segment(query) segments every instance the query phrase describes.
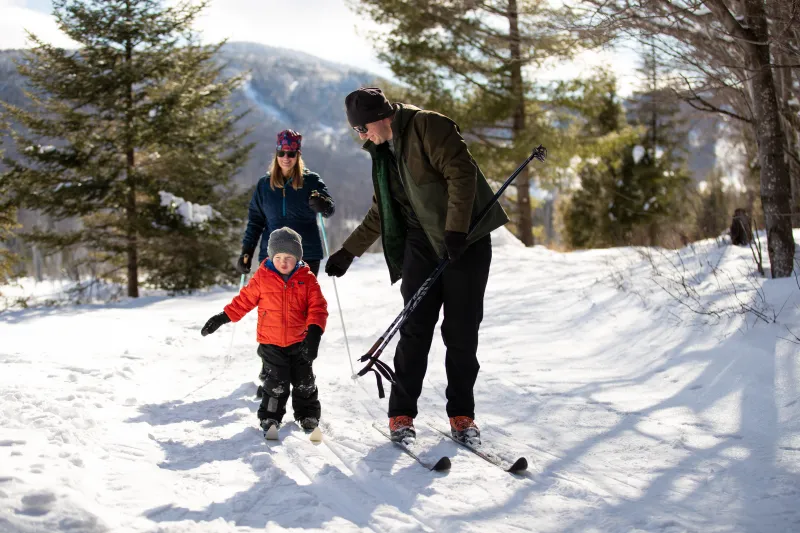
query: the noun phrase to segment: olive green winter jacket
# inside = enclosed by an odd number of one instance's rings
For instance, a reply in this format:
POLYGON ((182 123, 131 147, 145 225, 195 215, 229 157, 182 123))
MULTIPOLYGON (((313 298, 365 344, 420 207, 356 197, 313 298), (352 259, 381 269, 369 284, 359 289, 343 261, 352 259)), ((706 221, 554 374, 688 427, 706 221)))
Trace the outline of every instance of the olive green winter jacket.
MULTIPOLYGON (((488 203, 494 194, 485 177, 470 154, 457 125, 444 115, 405 104, 394 104, 395 112, 391 125, 399 175, 414 212, 434 249, 441 256, 445 256, 444 231, 467 232, 472 220, 488 203)), ((387 146, 377 146, 368 140, 363 147, 372 156, 372 176, 374 189, 373 204, 361 223, 344 242, 343 247, 356 256, 361 256, 380 235, 392 283, 401 278, 406 229, 399 205, 391 199, 389 183, 391 156, 387 146)), ((470 244, 508 222, 508 218, 500 205, 496 203, 468 238, 470 244)))

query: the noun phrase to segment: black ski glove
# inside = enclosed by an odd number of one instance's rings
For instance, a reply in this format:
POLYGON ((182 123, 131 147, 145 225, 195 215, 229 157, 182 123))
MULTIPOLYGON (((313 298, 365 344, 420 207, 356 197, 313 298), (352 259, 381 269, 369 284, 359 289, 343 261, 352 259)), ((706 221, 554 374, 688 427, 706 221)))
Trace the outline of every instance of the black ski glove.
POLYGON ((309 198, 308 204, 310 209, 316 213, 322 213, 324 217, 329 211, 331 204, 331 199, 327 197, 320 195, 317 191, 313 191, 309 198))
POLYGON ((243 249, 241 254, 237 262, 236 269, 240 274, 246 274, 250 272, 253 258, 254 250, 250 249, 243 249))
POLYGON ((330 276, 340 277, 343 276, 350 266, 355 256, 344 248, 341 248, 329 257, 324 271, 330 276))
POLYGON ((445 231, 444 236, 444 243, 451 263, 458 260, 467 248, 467 234, 463 232, 451 231, 445 231))
POLYGON ((323 332, 322 328, 315 324, 310 324, 308 328, 306 336, 302 343, 300 351, 300 358, 310 363, 316 359, 318 355, 318 350, 323 332))
POLYGON ((218 314, 211 317, 202 328, 201 333, 202 336, 206 336, 210 334, 215 332, 219 327, 232 321, 231 320, 224 311, 218 314))

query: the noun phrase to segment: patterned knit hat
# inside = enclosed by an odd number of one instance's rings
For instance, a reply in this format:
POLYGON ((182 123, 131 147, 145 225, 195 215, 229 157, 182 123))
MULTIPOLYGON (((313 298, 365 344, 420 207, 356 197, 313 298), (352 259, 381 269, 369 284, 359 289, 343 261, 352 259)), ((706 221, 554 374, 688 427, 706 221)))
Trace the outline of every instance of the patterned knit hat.
POLYGON ((277 134, 277 143, 276 150, 297 151, 301 150, 302 135, 294 130, 284 130, 277 134))
POLYGON ((267 251, 270 258, 280 253, 284 253, 292 255, 299 261, 303 257, 302 240, 300 235, 295 231, 287 227, 283 227, 272 232, 269 238, 267 251))

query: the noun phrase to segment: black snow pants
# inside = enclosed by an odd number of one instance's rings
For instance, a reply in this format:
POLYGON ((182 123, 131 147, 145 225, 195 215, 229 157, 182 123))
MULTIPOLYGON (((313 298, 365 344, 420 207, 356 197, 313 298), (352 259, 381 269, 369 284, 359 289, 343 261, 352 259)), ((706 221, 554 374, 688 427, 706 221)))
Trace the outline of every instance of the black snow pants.
MULTIPOLYGON (((446 390, 448 416, 467 416, 474 418, 474 401, 473 390, 480 366, 477 359, 478 333, 483 316, 483 301, 490 268, 492 253, 490 236, 488 235, 471 244, 456 263, 449 264, 400 329, 400 338, 395 353, 394 368, 399 386, 392 386, 388 416, 417 416, 417 401, 420 396, 428 361, 428 356, 440 310, 444 307, 444 316, 441 328, 443 340, 446 347, 445 366, 448 384, 446 390)), ((440 260, 422 229, 409 229, 406 240, 402 273, 401 293, 406 304, 436 267, 440 260)))
POLYGON ((290 395, 290 387, 295 420, 310 416, 320 419, 321 409, 312 364, 299 357, 301 343, 297 343, 287 347, 281 347, 269 344, 259 344, 258 353, 262 360, 264 378, 263 383, 263 394, 258 413, 258 419, 272 418, 280 422, 286 411, 286 404, 290 395))

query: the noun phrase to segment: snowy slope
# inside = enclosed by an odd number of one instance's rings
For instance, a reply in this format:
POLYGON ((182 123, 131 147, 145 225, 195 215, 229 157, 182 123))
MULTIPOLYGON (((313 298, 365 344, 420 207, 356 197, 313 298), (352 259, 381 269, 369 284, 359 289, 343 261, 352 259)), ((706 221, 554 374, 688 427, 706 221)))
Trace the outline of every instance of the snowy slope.
MULTIPOLYGON (((198 331, 208 317, 220 311, 236 291, 229 288, 177 299, 156 295, 114 304, 29 309, 0 313, 0 532, 188 532, 310 529, 330 531, 753 532, 800 532, 800 346, 790 332, 800 335, 800 290, 795 279, 755 279, 749 250, 704 242, 680 253, 624 249, 559 254, 542 248, 526 249, 497 233, 481 340, 481 371, 476 388, 477 414, 485 439, 526 455, 531 464, 527 477, 515 477, 491 466, 420 425, 421 439, 432 444, 431 455, 450 454, 454 468, 444 475, 425 471, 371 427, 373 419, 385 420, 372 376, 353 383, 330 277, 320 280, 332 311, 316 368, 328 438, 317 446, 286 425, 281 444, 265 444, 256 425, 253 379, 258 375, 254 314, 203 339, 198 331), (740 313, 743 304, 767 318, 740 313), (231 364, 224 362, 234 332, 231 364), (685 295, 681 304, 666 292, 685 295)), ((371 255, 358 260, 338 284, 353 358, 362 355, 402 308, 398 287, 390 287, 382 256, 371 255)), ((419 411, 430 420, 444 421, 444 346, 435 339, 419 411)))

